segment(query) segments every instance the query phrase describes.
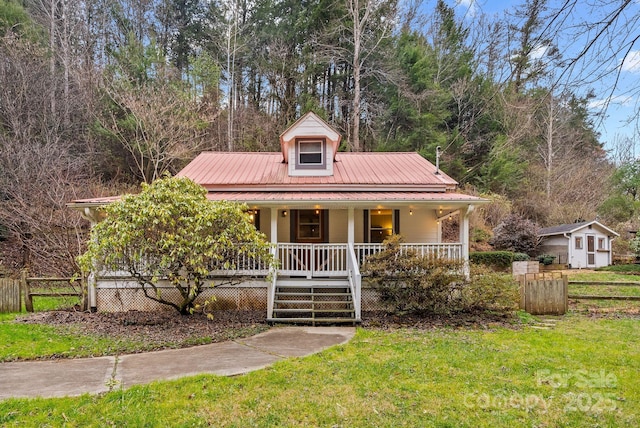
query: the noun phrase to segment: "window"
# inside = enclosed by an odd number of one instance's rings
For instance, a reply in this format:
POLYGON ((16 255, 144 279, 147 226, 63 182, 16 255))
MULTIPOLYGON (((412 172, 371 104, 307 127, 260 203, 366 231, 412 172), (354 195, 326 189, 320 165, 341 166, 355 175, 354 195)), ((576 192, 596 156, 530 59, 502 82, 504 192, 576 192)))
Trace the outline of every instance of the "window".
POLYGON ((393 212, 390 208, 385 210, 371 210, 370 215, 370 243, 382 243, 387 238, 393 234, 393 212))
POLYGON ((601 250, 606 250, 606 245, 605 238, 601 238, 603 237, 599 238, 598 239, 598 249, 601 250))
POLYGON ((300 139, 296 141, 296 146, 297 166, 304 169, 324 168, 325 164, 325 158, 324 154, 325 148, 325 143, 324 139, 300 139))
POLYGON ((296 231, 296 242, 322 242, 323 238, 323 231, 322 210, 298 210, 296 220, 297 224, 296 231))
POLYGON ((583 237, 575 237, 575 249, 583 249, 583 237))
POLYGON ((252 225, 258 230, 260 230, 260 211, 258 210, 249 210, 247 213, 249 217, 249 219, 252 225))

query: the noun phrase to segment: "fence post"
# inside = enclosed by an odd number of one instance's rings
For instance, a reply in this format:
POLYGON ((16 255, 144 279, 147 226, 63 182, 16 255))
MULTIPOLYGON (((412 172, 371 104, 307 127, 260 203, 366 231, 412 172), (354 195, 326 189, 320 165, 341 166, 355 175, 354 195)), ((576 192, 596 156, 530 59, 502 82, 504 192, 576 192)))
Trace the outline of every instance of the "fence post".
POLYGON ((88 282, 86 277, 83 273, 76 281, 80 284, 81 290, 81 310, 86 312, 89 308, 88 299, 88 282))
POLYGON ((28 272, 26 268, 21 271, 21 287, 23 291, 24 298, 25 304, 25 308, 27 312, 34 312, 33 305, 32 297, 30 291, 30 287, 28 281, 28 272))

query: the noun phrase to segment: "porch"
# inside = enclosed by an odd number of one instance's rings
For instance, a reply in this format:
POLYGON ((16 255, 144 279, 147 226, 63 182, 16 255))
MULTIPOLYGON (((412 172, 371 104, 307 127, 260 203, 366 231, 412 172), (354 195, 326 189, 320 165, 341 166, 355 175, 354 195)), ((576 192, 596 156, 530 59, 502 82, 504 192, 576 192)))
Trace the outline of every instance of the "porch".
MULTIPOLYGON (((361 321, 362 268, 366 258, 383 250, 383 245, 379 243, 333 243, 329 244, 297 243, 277 243, 272 245, 272 250, 276 263, 274 267, 269 267, 264 261, 238 257, 233 270, 220 269, 211 265, 211 277, 241 276, 266 278, 271 275, 270 280, 267 284, 267 319, 272 322, 334 323, 355 323, 361 321)), ((420 255, 431 255, 442 258, 463 260, 463 245, 459 243, 408 243, 400 245, 402 253, 412 251, 420 255)))

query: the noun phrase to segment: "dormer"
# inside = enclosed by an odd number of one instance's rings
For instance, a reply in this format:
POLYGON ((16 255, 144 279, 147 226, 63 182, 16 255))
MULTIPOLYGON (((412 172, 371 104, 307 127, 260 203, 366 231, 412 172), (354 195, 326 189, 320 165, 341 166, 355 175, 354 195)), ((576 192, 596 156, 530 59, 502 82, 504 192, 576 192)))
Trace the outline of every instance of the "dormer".
POLYGON ((280 140, 284 163, 288 163, 288 176, 333 176, 333 165, 341 138, 340 134, 313 112, 308 112, 299 119, 284 132, 280 136, 280 140))

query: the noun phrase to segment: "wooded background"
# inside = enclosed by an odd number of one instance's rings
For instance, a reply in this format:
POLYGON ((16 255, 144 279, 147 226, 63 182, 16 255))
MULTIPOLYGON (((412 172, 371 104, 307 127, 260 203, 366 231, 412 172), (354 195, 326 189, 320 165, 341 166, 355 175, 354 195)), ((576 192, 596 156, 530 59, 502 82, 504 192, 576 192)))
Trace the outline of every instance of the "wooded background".
POLYGON ((618 63, 597 63, 587 74, 580 67, 584 59, 601 57, 607 46, 627 53, 633 45, 612 46, 611 39, 620 33, 629 38, 638 35, 637 16, 625 14, 630 1, 593 0, 592 42, 576 55, 567 58, 553 43, 557 35, 571 36, 571 31, 587 31, 586 27, 570 26, 562 19, 580 5, 577 0, 555 5, 545 0, 527 0, 502 15, 458 17, 454 5, 444 1, 327 0, 0 0, 0 271, 11 273, 28 266, 33 273, 70 275, 76 268, 74 257, 82 250, 88 225, 64 204, 75 199, 135 191, 141 181, 150 182, 166 171, 175 173, 202 150, 279 151, 278 134, 310 109, 323 117, 343 135, 343 151, 416 151, 434 162, 436 145, 442 148, 441 167, 467 191, 495 200, 474 219, 472 237, 484 243, 504 217, 515 212, 543 226, 596 218, 621 231, 636 228, 640 180, 640 165, 635 159, 633 140, 622 138, 608 144, 608 155, 595 127, 598 116, 587 107, 595 94, 583 90, 598 73, 615 73, 618 63), (543 45, 544 55, 534 54, 543 45))

